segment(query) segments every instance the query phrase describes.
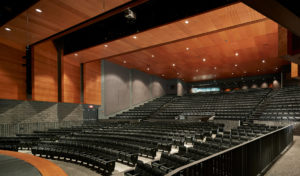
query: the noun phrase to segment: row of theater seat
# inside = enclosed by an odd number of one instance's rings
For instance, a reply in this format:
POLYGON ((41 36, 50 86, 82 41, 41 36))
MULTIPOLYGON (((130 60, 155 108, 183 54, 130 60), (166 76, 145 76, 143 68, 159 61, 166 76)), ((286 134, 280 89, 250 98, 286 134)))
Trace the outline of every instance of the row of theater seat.
POLYGON ((265 103, 265 107, 262 112, 261 117, 260 115, 259 119, 264 120, 269 120, 274 121, 272 120, 280 121, 284 120, 283 121, 287 120, 292 121, 300 121, 300 104, 299 106, 300 100, 300 95, 299 97, 300 92, 300 88, 298 87, 289 87, 285 88, 282 88, 278 90, 274 91, 273 95, 267 99, 265 103))
POLYGON ((103 148, 95 146, 91 146, 79 145, 75 143, 63 143, 49 142, 47 143, 42 143, 32 148, 32 154, 37 155, 48 158, 55 159, 64 159, 62 160, 78 163, 83 165, 85 164, 89 168, 92 164, 92 168, 100 172, 104 173, 109 174, 114 171, 115 165, 115 160, 117 153, 113 153, 108 148, 107 150, 103 148))

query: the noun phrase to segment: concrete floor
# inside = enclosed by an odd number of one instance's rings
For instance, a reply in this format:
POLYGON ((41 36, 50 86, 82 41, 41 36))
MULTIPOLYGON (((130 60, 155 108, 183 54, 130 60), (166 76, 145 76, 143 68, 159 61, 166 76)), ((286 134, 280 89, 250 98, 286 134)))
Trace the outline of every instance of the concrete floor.
POLYGON ((277 161, 268 171, 265 175, 266 176, 299 176, 300 174, 300 136, 294 136, 294 143, 291 147, 284 155, 280 157, 277 161))

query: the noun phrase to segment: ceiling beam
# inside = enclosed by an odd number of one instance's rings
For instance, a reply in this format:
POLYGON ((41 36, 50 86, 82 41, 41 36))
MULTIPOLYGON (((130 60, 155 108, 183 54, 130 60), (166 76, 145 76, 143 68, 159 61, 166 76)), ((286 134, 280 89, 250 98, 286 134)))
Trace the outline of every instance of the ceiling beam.
POLYGON ((40 43, 50 40, 54 40, 59 38, 63 36, 78 30, 90 25, 98 22, 112 16, 117 14, 129 8, 134 7, 143 3, 147 2, 149 0, 131 0, 131 1, 115 8, 108 11, 104 13, 102 13, 98 15, 83 22, 66 29, 60 32, 50 36, 46 38, 31 44, 31 46, 34 46, 40 43))
POLYGON ((245 4, 256 10, 267 17, 275 21, 281 25, 285 27, 290 31, 296 35, 300 36, 300 18, 288 9, 275 0, 242 0, 245 4))

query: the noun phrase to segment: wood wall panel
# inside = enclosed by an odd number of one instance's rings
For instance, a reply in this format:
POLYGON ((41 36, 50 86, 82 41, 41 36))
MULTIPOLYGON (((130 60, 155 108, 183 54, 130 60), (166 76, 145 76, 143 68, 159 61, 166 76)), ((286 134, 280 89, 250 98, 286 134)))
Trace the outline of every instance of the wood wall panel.
POLYGON ((48 41, 35 46, 34 49, 34 55, 33 53, 34 61, 34 65, 33 96, 33 100, 40 101, 44 101, 57 102, 57 53, 55 47, 51 41, 48 41))
POLYGON ((62 97, 63 102, 72 103, 80 103, 80 63, 77 62, 73 62, 67 58, 64 57, 63 72, 63 90, 62 97))
POLYGON ((291 78, 299 78, 300 73, 299 75, 300 72, 299 67, 299 65, 295 63, 291 63, 291 78))
POLYGON ((101 61, 93 61, 95 62, 85 63, 84 66, 84 103, 86 104, 90 104, 101 105, 101 61))
POLYGON ((10 99, 25 100, 26 98, 26 67, 21 64, 25 64, 25 60, 21 57, 25 55, 25 48, 24 51, 20 50, 2 43, 2 39, 0 42, 0 93, 0 98, 3 99, 10 99))

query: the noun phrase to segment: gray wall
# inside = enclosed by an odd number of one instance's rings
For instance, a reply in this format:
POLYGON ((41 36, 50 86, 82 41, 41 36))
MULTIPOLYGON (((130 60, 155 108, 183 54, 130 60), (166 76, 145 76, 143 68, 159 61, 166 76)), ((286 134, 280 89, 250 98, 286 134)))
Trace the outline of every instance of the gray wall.
POLYGON ((28 101, 12 100, 8 100, 0 99, 0 123, 23 123, 46 122, 51 122, 74 121, 78 121, 83 120, 82 110, 82 106, 80 104, 64 103, 43 102, 37 101, 28 101))
POLYGON ((129 84, 130 74, 130 70, 126 68, 110 62, 106 61, 104 63, 104 83, 101 84, 104 85, 104 93, 105 115, 111 114, 130 107, 130 89, 129 84))
POLYGON ((129 69, 119 65, 113 63, 108 61, 102 61, 103 65, 103 79, 102 86, 104 86, 104 112, 105 116, 111 115, 116 113, 130 108, 134 106, 161 96, 166 95, 167 91, 168 80, 133 69, 129 69))

